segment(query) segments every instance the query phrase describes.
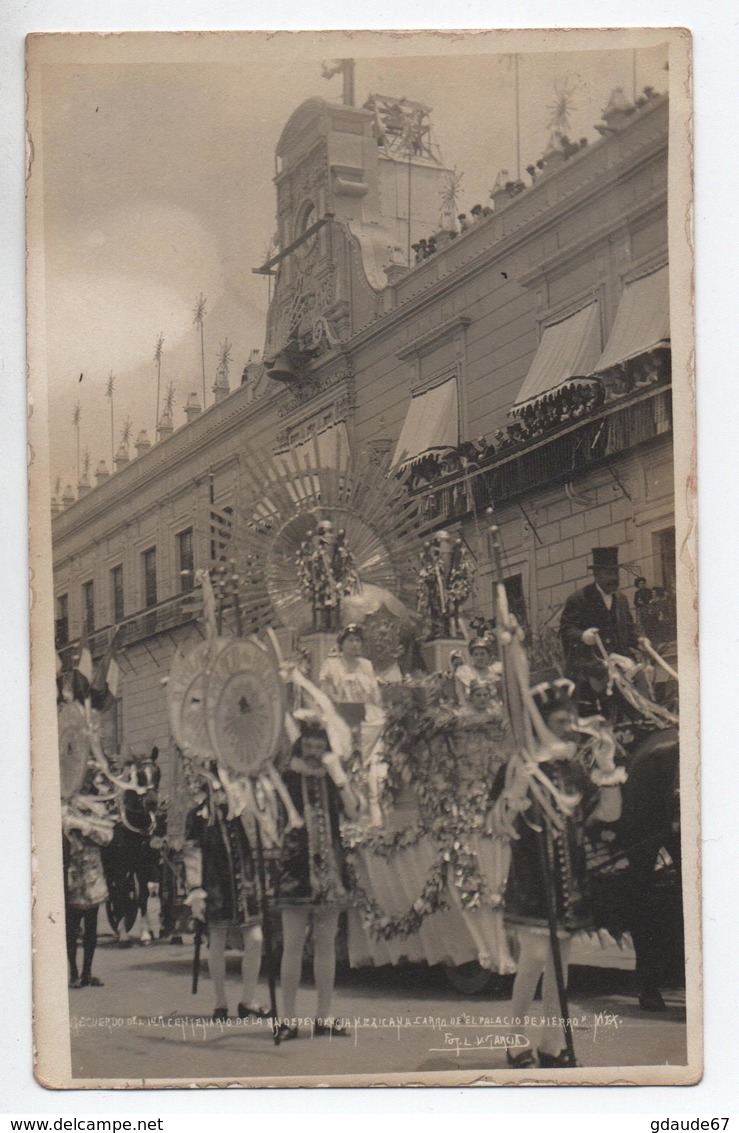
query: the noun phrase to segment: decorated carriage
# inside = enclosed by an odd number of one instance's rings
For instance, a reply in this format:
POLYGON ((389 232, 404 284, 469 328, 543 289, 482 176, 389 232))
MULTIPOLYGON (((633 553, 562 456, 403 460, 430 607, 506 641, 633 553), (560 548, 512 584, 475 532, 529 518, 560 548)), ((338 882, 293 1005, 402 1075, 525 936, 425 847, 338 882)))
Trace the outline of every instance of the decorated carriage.
MULTIPOLYGON (((461 704, 458 673, 470 643, 462 608, 474 580, 474 558, 462 540, 434 530, 408 497, 403 478, 378 459, 353 462, 339 451, 326 467, 316 446, 312 456, 285 455, 267 467, 247 459, 245 504, 230 521, 221 559, 199 575, 195 594, 206 629, 206 640, 176 659, 168 682, 172 733, 184 761, 226 794, 231 815, 241 815, 267 851, 277 837, 282 809, 294 823, 279 772, 301 712, 318 712, 364 806, 360 820, 344 827, 344 846, 353 886, 353 906, 348 914, 347 947, 352 966, 421 961, 449 966, 459 990, 476 990, 491 972, 506 975, 516 970, 502 916, 512 828, 500 806, 494 814, 489 803, 490 783, 503 765, 528 783, 535 775, 533 748, 547 733, 528 690, 531 682, 522 630, 508 609, 504 586, 497 585, 496 642, 478 642, 490 655, 469 680, 461 704), (356 626, 363 645, 364 664, 345 658, 336 638, 356 626)), ((632 667, 604 654, 609 684, 628 707, 620 744, 598 718, 581 722, 583 760, 604 759, 620 777, 631 753, 657 729, 674 758, 676 717, 641 690, 632 667)), ((592 848, 593 867, 606 909, 623 889, 621 871, 630 865, 628 847, 609 839, 592 848)), ((540 804, 554 813, 564 803, 539 782, 540 804)), ((617 936, 630 926, 623 900, 611 926, 617 936)), ((633 842, 644 839, 630 818, 633 842)))

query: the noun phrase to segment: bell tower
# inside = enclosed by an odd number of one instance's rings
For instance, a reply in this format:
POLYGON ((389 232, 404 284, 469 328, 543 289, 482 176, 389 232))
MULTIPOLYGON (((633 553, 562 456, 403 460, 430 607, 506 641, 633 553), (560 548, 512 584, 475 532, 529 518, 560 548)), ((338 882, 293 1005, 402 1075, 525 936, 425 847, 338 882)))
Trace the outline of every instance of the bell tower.
POLYGON ((259 271, 275 275, 275 285, 267 322, 265 364, 274 378, 294 383, 314 358, 343 344, 380 309, 378 296, 388 283, 387 265, 411 264, 411 240, 439 230, 441 190, 448 175, 432 138, 428 107, 405 100, 372 94, 363 107, 311 98, 298 107, 286 124, 276 148, 277 252, 259 271))

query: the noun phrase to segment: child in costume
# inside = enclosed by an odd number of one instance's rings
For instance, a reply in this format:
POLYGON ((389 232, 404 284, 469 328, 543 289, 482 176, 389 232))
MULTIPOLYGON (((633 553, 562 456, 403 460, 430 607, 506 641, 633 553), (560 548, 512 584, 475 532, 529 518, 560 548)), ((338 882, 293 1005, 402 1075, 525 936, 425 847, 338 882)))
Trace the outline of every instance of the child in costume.
POLYGON ((110 813, 108 803, 111 796, 106 793, 105 777, 91 764, 79 793, 62 802, 63 850, 66 944, 69 967, 69 987, 74 988, 103 986, 102 981, 91 974, 97 942, 97 927, 99 908, 108 896, 100 848, 109 844, 113 836, 114 820, 110 813), (83 956, 81 973, 77 964, 78 939, 81 927, 83 935, 83 956))
POLYGON ((282 913, 283 949, 281 980, 284 1019, 280 1027, 280 1038, 285 1041, 299 1037, 295 1005, 300 982, 303 952, 307 926, 312 922, 314 951, 314 975, 318 999, 313 1035, 345 1036, 349 1033, 331 1014, 336 962, 336 938, 340 911, 349 901, 339 825, 341 813, 353 819, 358 813, 358 803, 336 754, 330 750, 328 737, 321 724, 304 721, 282 778, 294 806, 304 823, 302 827, 287 830, 283 840, 277 873, 277 900, 282 913))
MULTIPOLYGON (((493 789, 498 820, 503 812, 512 821, 511 864, 505 895, 505 923, 516 928, 520 949, 510 1011, 518 1035, 524 1032, 521 1020, 530 1015, 539 978, 543 976, 541 1014, 545 1019, 560 1019, 561 1011, 551 939, 551 907, 552 903, 565 986, 572 935, 594 928, 586 868, 585 827, 598 820, 616 822, 620 808, 620 786, 624 773, 613 765, 613 748, 594 749, 595 765, 589 774, 579 758, 575 736, 574 684, 566 679, 536 685, 531 694, 553 741, 538 748, 535 772, 546 777, 554 792, 547 797, 560 800, 560 807, 541 806, 542 794, 533 790, 533 773, 520 764, 516 776, 506 775, 505 767, 499 771, 493 789)), ((571 1064, 567 1050, 563 1048, 561 1026, 547 1025, 540 1042, 538 1060, 540 1067, 565 1067, 571 1064)), ((507 1050, 508 1066, 525 1069, 537 1065, 530 1043, 514 1052, 507 1050)))
MULTIPOLYGON (((190 814, 187 827, 187 840, 183 852, 188 891, 187 903, 194 918, 208 927, 208 968, 213 982, 215 1004, 212 1018, 224 1020, 229 1017, 226 984, 225 951, 229 927, 240 930, 243 942, 241 997, 237 1007, 238 1018, 268 1018, 269 1012, 254 1002, 261 961, 262 941, 259 880, 251 844, 246 816, 231 817, 227 796, 215 770, 203 769, 199 776, 198 804, 190 814)), ((189 773, 196 773, 192 765, 189 773)))

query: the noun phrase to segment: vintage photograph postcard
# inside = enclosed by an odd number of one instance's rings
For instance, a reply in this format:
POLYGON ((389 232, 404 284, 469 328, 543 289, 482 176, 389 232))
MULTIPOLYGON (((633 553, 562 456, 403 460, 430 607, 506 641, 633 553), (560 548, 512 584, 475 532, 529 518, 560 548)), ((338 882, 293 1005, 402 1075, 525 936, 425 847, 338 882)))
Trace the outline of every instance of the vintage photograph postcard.
POLYGON ((28 37, 28 337, 32 599, 35 1076, 46 1087, 692 1084, 702 1076, 699 832, 699 758, 693 341, 690 33, 682 28, 572 31, 41 34, 28 37))

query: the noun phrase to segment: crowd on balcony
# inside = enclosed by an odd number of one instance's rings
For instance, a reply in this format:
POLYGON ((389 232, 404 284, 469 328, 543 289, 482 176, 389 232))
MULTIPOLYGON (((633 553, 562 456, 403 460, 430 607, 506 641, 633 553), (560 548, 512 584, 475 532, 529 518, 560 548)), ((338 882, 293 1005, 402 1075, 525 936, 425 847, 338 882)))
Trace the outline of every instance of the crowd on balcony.
MULTIPOLYGON (((417 266, 434 254, 446 243, 467 231, 476 224, 486 219, 506 204, 509 199, 514 198, 535 184, 540 177, 552 172, 587 148, 589 144, 587 136, 573 141, 560 129, 554 129, 546 149, 537 161, 525 167, 530 180, 530 185, 519 178, 511 178, 506 169, 500 172, 489 195, 494 207, 475 204, 468 213, 457 214, 457 227, 446 228, 411 245, 417 266)), ((633 101, 628 99, 621 88, 617 88, 612 92, 608 106, 604 109, 602 121, 594 125, 595 131, 603 138, 616 132, 641 110, 660 95, 652 86, 645 86, 642 94, 633 101)))
POLYGON ((593 381, 586 385, 566 387, 523 407, 518 418, 505 427, 495 430, 491 441, 483 435, 472 441, 466 441, 442 454, 429 453, 416 463, 411 474, 411 489, 419 490, 440 479, 471 472, 483 467, 499 454, 580 419, 596 411, 605 401, 605 389, 599 381, 593 381))
POLYGON ((506 426, 495 430, 491 439, 481 436, 472 441, 467 441, 443 453, 428 453, 414 464, 410 478, 411 490, 421 490, 445 478, 471 473, 488 464, 496 456, 585 419, 608 403, 670 378, 670 347, 660 347, 624 364, 620 364, 598 378, 581 379, 525 404, 515 411, 516 415, 506 426))

